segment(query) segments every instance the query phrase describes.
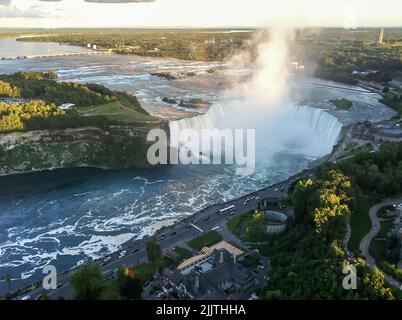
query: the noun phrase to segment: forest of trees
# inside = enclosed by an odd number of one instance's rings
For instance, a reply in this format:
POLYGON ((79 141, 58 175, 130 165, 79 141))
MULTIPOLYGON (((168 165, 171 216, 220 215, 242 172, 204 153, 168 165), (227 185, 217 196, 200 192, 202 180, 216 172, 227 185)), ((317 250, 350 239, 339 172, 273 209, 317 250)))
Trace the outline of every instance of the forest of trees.
POLYGON ((12 75, 0 75, 0 80, 8 83, 19 90, 21 98, 32 99, 40 99, 50 104, 51 103, 58 105, 65 103, 72 103, 78 106, 92 106, 109 103, 117 99, 114 95, 112 91, 100 85, 89 84, 67 83, 54 81, 52 73, 44 72, 19 72, 12 75))
POLYGON ((26 80, 53 80, 58 78, 58 74, 52 71, 36 72, 38 71, 19 71, 21 72, 17 72, 15 75, 22 78, 26 80))
POLYGON ((7 97, 16 98, 20 97, 21 93, 19 88, 15 87, 13 87, 10 83, 6 82, 0 80, 0 97, 7 97))
POLYGON ((337 166, 347 175, 351 178, 355 186, 357 186, 365 193, 377 200, 398 194, 402 192, 402 143, 388 143, 381 145, 379 152, 373 153, 363 153, 356 156, 352 159, 340 162, 337 166))
POLYGON ((69 82, 65 83, 55 81, 57 74, 50 71, 48 72, 20 72, 10 75, 0 75, 0 97, 15 98, 22 98, 24 102, 1 102, 0 107, 0 132, 6 132, 22 130, 59 129, 74 128, 93 125, 103 128, 109 124, 117 124, 113 121, 102 115, 96 115, 85 117, 75 110, 62 111, 57 107, 65 103, 71 103, 78 107, 91 107, 110 103, 117 102, 124 108, 135 110, 141 114, 149 115, 141 106, 136 97, 125 92, 113 91, 101 85, 95 84, 81 84, 69 82))
POLYGON ((102 272, 101 264, 90 264, 82 267, 75 273, 71 277, 70 282, 74 289, 74 299, 79 300, 86 300, 90 301, 95 300, 119 300, 123 299, 136 300, 141 299, 141 295, 143 290, 142 284, 138 274, 135 270, 127 267, 120 268, 117 272, 114 280, 110 281, 107 280, 102 272))
POLYGON ((9 104, 0 102, 0 133, 5 132, 26 129, 26 123, 32 120, 39 118, 45 118, 65 116, 66 112, 57 108, 55 104, 49 105, 42 101, 32 101, 25 103, 15 103, 9 104))
POLYGON ((347 257, 342 245, 345 234, 345 217, 353 211, 353 196, 355 191, 350 179, 339 170, 327 169, 321 172, 317 179, 308 179, 299 181, 295 186, 291 196, 297 210, 296 217, 297 223, 288 230, 285 234, 271 238, 267 246, 272 262, 272 268, 269 281, 262 293, 263 298, 268 299, 395 299, 394 293, 385 283, 384 275, 377 269, 371 270, 365 266, 365 262, 359 257, 350 263, 347 257), (357 290, 345 290, 342 286, 342 280, 345 276, 342 272, 344 266, 351 264, 357 269, 357 290))
POLYGON ((325 52, 322 56, 318 58, 318 68, 315 75, 323 78, 346 83, 351 84, 357 83, 357 79, 352 75, 353 71, 374 70, 379 71, 368 76, 367 80, 372 80, 380 82, 386 82, 392 80, 393 74, 398 71, 402 71, 402 50, 396 46, 395 48, 383 47, 373 48, 369 46, 362 45, 348 48, 341 46, 336 47, 325 52))
POLYGON ((210 33, 204 30, 121 30, 107 31, 94 29, 92 30, 77 30, 73 31, 69 30, 61 31, 57 34, 48 35, 41 37, 24 38, 19 41, 37 41, 64 43, 86 47, 87 44, 96 45, 99 50, 108 50, 110 49, 119 54, 135 54, 141 56, 176 58, 186 60, 211 61, 223 60, 232 54, 236 49, 240 48, 243 44, 250 36, 251 32, 246 32, 228 33, 227 30, 214 30, 210 33))

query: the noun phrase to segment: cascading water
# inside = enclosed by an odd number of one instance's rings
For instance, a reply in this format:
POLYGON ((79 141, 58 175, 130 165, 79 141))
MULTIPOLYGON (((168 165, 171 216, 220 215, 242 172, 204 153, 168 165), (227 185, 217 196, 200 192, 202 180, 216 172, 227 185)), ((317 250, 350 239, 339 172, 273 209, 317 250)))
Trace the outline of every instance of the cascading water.
MULTIPOLYGON (((327 147, 323 150, 330 150, 334 144, 338 141, 343 125, 336 117, 321 109, 307 106, 291 105, 283 107, 281 115, 279 119, 284 123, 281 130, 287 126, 286 131, 294 131, 295 137, 299 135, 295 127, 303 128, 313 133, 321 145, 327 147)), ((170 127, 171 141, 178 142, 180 146, 180 132, 187 129, 191 129, 199 131, 206 129, 219 128, 227 115, 230 114, 232 117, 235 112, 240 119, 244 113, 238 109, 233 107, 228 111, 228 104, 214 104, 205 114, 189 118, 186 118, 170 122, 170 127)), ((269 115, 266 113, 267 120, 269 115)), ((311 137, 306 138, 308 141, 311 137)), ((286 133, 289 137, 289 132, 286 133)))
POLYGON ((341 122, 334 116, 330 114, 326 111, 322 109, 305 106, 297 106, 291 106, 290 116, 290 120, 294 120, 301 124, 306 126, 314 131, 317 135, 326 145, 331 146, 335 145, 338 140, 343 126, 341 122))

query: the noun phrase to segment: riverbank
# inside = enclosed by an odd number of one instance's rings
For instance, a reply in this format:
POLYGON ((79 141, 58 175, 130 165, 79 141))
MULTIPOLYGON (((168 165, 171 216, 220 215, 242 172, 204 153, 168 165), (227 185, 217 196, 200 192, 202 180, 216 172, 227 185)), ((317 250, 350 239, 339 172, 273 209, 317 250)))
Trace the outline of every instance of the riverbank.
MULTIPOLYGON (((160 244, 163 251, 170 250, 177 246, 181 246, 194 238, 201 233, 214 229, 226 229, 226 225, 234 213, 230 211, 220 212, 222 209, 234 206, 236 212, 245 212, 256 208, 260 202, 267 198, 280 198, 286 195, 291 186, 300 178, 308 176, 312 172, 309 170, 305 170, 283 181, 226 202, 212 205, 205 208, 184 219, 179 220, 172 224, 161 228, 153 234, 145 236, 141 239, 131 240, 123 244, 119 250, 90 263, 101 263, 103 272, 106 278, 110 278, 116 269, 125 266, 134 266, 145 263, 147 260, 145 244, 149 237, 156 235, 161 239, 160 244)), ((71 298, 73 290, 69 282, 69 277, 80 267, 78 266, 67 271, 59 270, 58 281, 58 289, 50 292, 48 295, 50 299, 57 299, 60 297, 71 298)), ((18 296, 29 294, 33 300, 42 293, 41 283, 39 282, 23 287, 27 289, 18 291, 18 296)))

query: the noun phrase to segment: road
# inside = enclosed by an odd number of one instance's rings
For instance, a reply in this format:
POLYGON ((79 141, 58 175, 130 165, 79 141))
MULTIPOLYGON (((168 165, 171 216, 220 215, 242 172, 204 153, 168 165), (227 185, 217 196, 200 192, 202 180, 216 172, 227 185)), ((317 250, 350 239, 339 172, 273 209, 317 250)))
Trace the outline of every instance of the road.
MULTIPOLYGON (((372 228, 366 236, 361 240, 359 248, 361 253, 364 257, 366 261, 367 266, 373 270, 376 266, 376 262, 374 258, 370 255, 369 248, 371 243, 373 239, 377 236, 381 229, 381 223, 378 218, 377 214, 380 209, 384 207, 392 205, 396 205, 402 202, 402 199, 398 199, 396 200, 391 200, 378 204, 377 204, 370 208, 369 212, 369 216, 372 224, 372 228)), ((399 289, 402 288, 402 284, 394 278, 384 274, 385 278, 387 282, 399 289)))
MULTIPOLYGON (((165 252, 170 250, 177 246, 183 246, 188 241, 214 228, 219 227, 218 231, 222 233, 224 239, 239 243, 239 240, 232 235, 226 230, 226 226, 231 217, 236 213, 246 212, 253 209, 257 208, 259 202, 266 198, 279 198, 286 194, 295 181, 311 172, 307 169, 304 173, 294 176, 283 182, 271 186, 225 203, 214 205, 204 209, 189 217, 169 227, 160 230, 157 234, 160 243, 161 249, 165 252), (235 205, 235 210, 230 210, 220 213, 220 210, 230 207, 235 205)), ((124 244, 121 250, 103 258, 98 262, 102 263, 102 270, 107 279, 112 277, 116 270, 124 266, 134 266, 146 262, 147 260, 145 245, 147 238, 124 244), (124 250, 126 252, 124 256, 121 255, 124 250)), ((76 270, 72 270, 58 275, 58 289, 47 291, 48 299, 58 299, 62 297, 66 299, 73 297, 73 288, 69 283, 69 279, 76 270)), ((30 299, 37 299, 43 292, 43 288, 41 287, 29 293, 30 299)))

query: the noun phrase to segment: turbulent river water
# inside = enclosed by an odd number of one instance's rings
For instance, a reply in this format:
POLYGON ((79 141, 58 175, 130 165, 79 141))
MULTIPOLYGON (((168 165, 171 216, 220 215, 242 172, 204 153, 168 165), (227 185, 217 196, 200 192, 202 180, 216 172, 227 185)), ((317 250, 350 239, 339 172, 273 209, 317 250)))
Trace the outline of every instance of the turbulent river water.
MULTIPOLYGON (((235 175, 235 166, 166 166, 144 170, 105 171, 87 168, 61 170, 4 177, 0 177, 0 274, 13 274, 15 286, 39 279, 43 266, 50 263, 62 270, 67 270, 77 265, 119 249, 123 243, 151 233, 163 225, 170 224, 199 210, 208 205, 228 200, 282 180, 304 169, 312 160, 329 153, 336 142, 343 124, 359 120, 381 120, 392 115, 391 111, 377 102, 378 97, 367 92, 354 91, 352 87, 330 88, 327 82, 313 80, 320 85, 311 85, 311 81, 288 84, 294 93, 278 114, 259 119, 261 131, 257 136, 256 171, 247 177, 235 175), (347 113, 334 110, 327 100, 339 97, 346 97, 354 102, 353 108, 347 113)), ((21 70, 55 70, 63 81, 96 82, 114 89, 125 90, 138 96, 141 102, 150 112, 172 120, 170 126, 173 135, 185 128, 201 129, 221 122, 228 107, 220 99, 220 91, 226 78, 235 76, 236 72, 219 63, 207 63, 183 61, 168 59, 148 59, 131 56, 102 55, 39 59, 0 60, 0 73, 10 73, 21 70), (209 110, 188 110, 167 105, 161 101, 164 96, 177 99, 200 98, 210 101, 214 104, 209 110), (152 72, 178 72, 182 77, 174 82, 151 76, 152 72), (213 76, 209 71, 212 67, 216 71, 213 76)), ((0 291, 6 288, 4 281, 0 286, 0 291)))

